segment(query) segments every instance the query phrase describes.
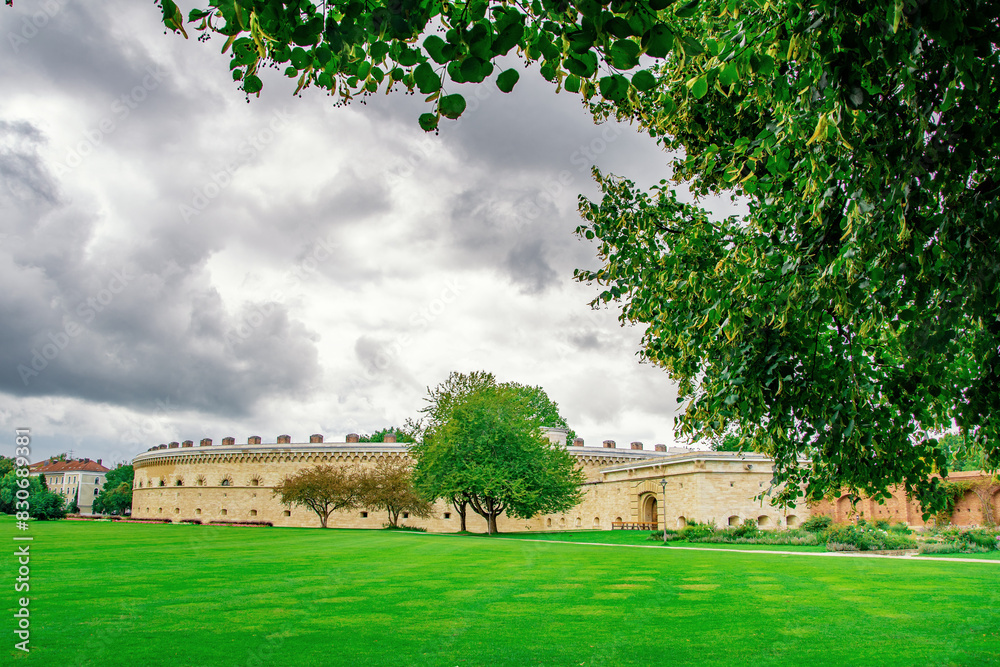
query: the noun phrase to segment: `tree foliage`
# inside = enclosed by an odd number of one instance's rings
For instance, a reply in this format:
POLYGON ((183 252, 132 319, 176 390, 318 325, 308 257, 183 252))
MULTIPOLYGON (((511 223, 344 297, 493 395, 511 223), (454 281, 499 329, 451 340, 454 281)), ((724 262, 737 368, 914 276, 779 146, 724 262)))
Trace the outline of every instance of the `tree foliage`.
POLYGON ((564 511, 580 502, 584 476, 573 458, 565 449, 552 444, 539 431, 543 424, 537 412, 536 395, 527 388, 514 384, 497 384, 490 374, 482 373, 465 375, 453 373, 445 383, 430 391, 431 404, 426 411, 430 421, 422 442, 410 449, 415 461, 414 484, 426 498, 448 498, 458 509, 464 502, 484 518, 491 534, 497 532, 496 517, 505 512, 510 516, 528 518, 541 514, 564 511))
POLYGON ((362 434, 359 438, 359 442, 379 443, 384 442, 385 436, 392 434, 396 435, 396 442, 401 443, 411 443, 416 441, 419 434, 419 426, 408 419, 402 427, 392 426, 377 430, 370 434, 362 434))
POLYGON ((389 525, 397 528, 400 513, 406 513, 419 518, 433 517, 432 504, 417 493, 412 481, 412 464, 397 458, 383 457, 373 467, 360 473, 358 481, 359 487, 359 506, 374 510, 383 510, 387 512, 389 525))
POLYGON ((289 506, 298 505, 308 508, 316 513, 319 518, 322 527, 326 529, 329 516, 335 511, 356 508, 361 500, 359 474, 355 469, 342 466, 318 465, 311 468, 304 469, 293 475, 287 477, 273 490, 273 494, 279 498, 281 503, 289 506))
POLYGON ((134 471, 131 465, 121 464, 106 474, 104 485, 95 499, 92 508, 93 513, 104 514, 124 515, 129 513, 132 505, 132 489, 134 477, 134 471))
MULTIPOLYGON (((602 201, 581 201, 580 235, 596 241, 601 267, 579 271, 576 278, 602 286, 594 305, 620 303, 622 321, 646 324, 641 354, 678 380, 685 409, 677 424, 680 436, 713 438, 726 431, 738 432, 774 458, 779 500, 816 499, 841 489, 882 499, 899 483, 931 513, 946 499, 931 471, 947 472, 948 454, 932 434, 957 425, 991 470, 1000 466, 1000 183, 999 174, 1000 4, 976 0, 788 1, 496 2, 310 2, 217 0, 187 16, 203 34, 223 35, 231 71, 247 94, 260 94, 260 65, 276 63, 300 84, 325 89, 342 101, 394 88, 421 93, 431 107, 418 121, 428 131, 463 112, 465 101, 452 84, 484 82, 508 53, 539 64, 539 73, 560 89, 581 95, 598 121, 613 117, 634 122, 671 153, 670 176, 696 194, 736 197, 747 213, 719 221, 696 204, 681 202, 666 181, 644 193, 628 181, 598 173, 602 201)), ((172 0, 160 1, 166 26, 183 32, 184 18, 172 0)), ((509 92, 520 76, 510 67, 496 75, 496 86, 509 92)))
POLYGON ((9 470, 0 481, 0 513, 15 514, 20 511, 24 511, 24 505, 19 505, 18 502, 27 502, 28 517, 41 520, 58 519, 64 518, 67 511, 65 500, 60 494, 51 491, 46 487, 43 479, 39 476, 22 477, 17 475, 15 470, 9 470), (17 494, 18 490, 25 490, 29 493, 27 498, 19 501, 17 494), (27 486, 20 486, 27 480, 27 486))

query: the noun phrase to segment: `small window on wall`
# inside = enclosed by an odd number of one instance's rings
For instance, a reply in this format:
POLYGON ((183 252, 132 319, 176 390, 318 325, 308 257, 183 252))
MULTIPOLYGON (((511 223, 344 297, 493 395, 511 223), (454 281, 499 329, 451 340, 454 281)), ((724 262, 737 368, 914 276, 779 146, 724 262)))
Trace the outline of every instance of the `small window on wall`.
POLYGON ((99 492, 98 489, 94 489, 94 494, 95 496, 98 495, 99 492))
POLYGON ((444 519, 450 519, 451 515, 451 513, 449 512, 445 512, 444 515, 444 519))
POLYGON ((202 511, 200 508, 196 508, 195 513, 197 515, 201 515, 202 511))
POLYGON ((175 514, 179 514, 180 511, 179 508, 175 508, 175 514))
POLYGON ((227 487, 231 485, 231 481, 227 478, 223 478, 220 483, 220 486, 227 487))
POLYGON ((250 511, 250 516, 257 516, 258 512, 256 511, 258 510, 252 509, 250 511))
POLYGON ((222 516, 226 516, 228 514, 227 509, 222 509, 221 508, 220 513, 222 516))
POLYGON ((165 483, 164 479, 160 478, 158 486, 162 487, 165 486, 165 483))
POLYGON ((283 512, 283 516, 288 517, 290 517, 290 511, 288 510, 284 510, 283 512))
POLYGON ((364 511, 363 511, 360 513, 362 518, 367 518, 368 516, 368 512, 364 511))
POLYGON ((405 519, 409 518, 409 513, 407 512, 403 512, 402 515, 403 518, 405 519))

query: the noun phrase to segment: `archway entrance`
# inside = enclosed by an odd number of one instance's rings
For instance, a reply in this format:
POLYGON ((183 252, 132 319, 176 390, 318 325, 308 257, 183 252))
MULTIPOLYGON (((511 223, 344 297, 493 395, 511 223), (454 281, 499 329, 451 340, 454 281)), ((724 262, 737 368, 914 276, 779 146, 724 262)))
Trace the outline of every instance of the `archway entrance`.
POLYGON ((640 516, 642 521, 647 523, 656 524, 658 523, 658 503, 656 497, 652 494, 645 494, 642 499, 640 516))

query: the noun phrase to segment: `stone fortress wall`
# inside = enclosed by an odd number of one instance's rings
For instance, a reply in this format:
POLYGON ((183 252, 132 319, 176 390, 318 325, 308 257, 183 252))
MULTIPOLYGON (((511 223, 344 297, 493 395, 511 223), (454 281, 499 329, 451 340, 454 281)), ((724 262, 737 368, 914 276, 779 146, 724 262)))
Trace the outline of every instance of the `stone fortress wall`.
MULTIPOLYGON (((666 526, 676 529, 689 521, 712 522, 720 526, 735 525, 749 519, 766 528, 796 527, 810 515, 806 506, 783 511, 753 498, 771 485, 771 461, 762 455, 688 450, 657 445, 651 451, 636 441, 625 450, 609 439, 599 447, 587 447, 581 438, 567 444, 564 429, 546 429, 546 436, 575 456, 585 475, 583 502, 565 513, 545 515, 526 520, 500 515, 497 528, 502 532, 567 529, 611 529, 613 521, 662 523, 666 496, 666 526)), ((307 443, 292 443, 289 435, 278 436, 276 443, 263 444, 260 437, 251 436, 245 445, 228 436, 218 447, 209 439, 160 445, 134 458, 133 518, 198 519, 202 521, 270 521, 276 526, 319 527, 319 519, 309 508, 283 506, 273 494, 273 488, 289 475, 317 464, 372 466, 382 457, 408 458, 408 445, 394 442, 360 443, 357 434, 349 434, 344 442, 325 443, 322 435, 314 434, 307 443)), ((432 519, 401 517, 401 523, 437 532, 459 531, 460 517, 448 503, 437 501, 432 519)), ((329 526, 345 528, 379 528, 388 521, 384 511, 353 510, 333 513, 329 526)), ((470 509, 467 514, 467 530, 485 533, 486 522, 470 509)))

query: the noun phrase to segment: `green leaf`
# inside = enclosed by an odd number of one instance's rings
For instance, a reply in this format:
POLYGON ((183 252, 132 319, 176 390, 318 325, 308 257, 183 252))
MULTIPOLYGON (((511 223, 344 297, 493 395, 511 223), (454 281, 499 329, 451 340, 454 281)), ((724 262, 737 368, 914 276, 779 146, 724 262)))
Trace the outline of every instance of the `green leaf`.
POLYGON ((629 83, 622 75, 614 75, 610 76, 602 77, 599 82, 599 86, 601 94, 604 98, 615 102, 623 100, 628 95, 629 83))
POLYGON ((503 93, 510 93, 513 88, 519 79, 519 73, 515 68, 510 68, 500 73, 495 81, 497 86, 503 93))
POLYGON ((262 82, 259 77, 253 74, 246 76, 243 80, 243 90, 249 94, 254 94, 259 92, 262 88, 262 82))
POLYGON ((674 46, 674 35, 667 27, 661 24, 657 24, 652 27, 644 35, 642 41, 646 54, 652 57, 659 58, 665 58, 674 46))
POLYGON ((418 121, 421 128, 425 131, 429 132, 437 129, 438 125, 438 117, 436 114, 428 113, 420 114, 418 121))
POLYGON ((697 7, 699 3, 699 0, 692 0, 675 10, 675 15, 679 18, 689 18, 694 16, 697 12, 697 7))
POLYGON ((704 74, 696 79, 691 87, 692 94, 697 99, 704 97, 708 89, 708 82, 707 75, 704 74))
POLYGON ((589 78, 595 74, 597 70, 598 64, 597 56, 589 51, 589 53, 572 55, 566 58, 563 64, 570 73, 582 78, 589 78))
POLYGON ((466 102, 464 98, 461 94, 451 94, 441 98, 439 102, 439 112, 444 116, 451 119, 456 119, 463 113, 466 108, 466 102))
POLYGON ((634 68, 638 63, 640 48, 636 42, 629 40, 618 40, 612 46, 610 50, 610 57, 612 65, 616 68, 626 70, 634 68))
POLYGON ((572 93, 578 93, 581 88, 581 82, 580 78, 574 75, 569 75, 571 76, 566 77, 563 85, 565 90, 572 93))
POLYGON ((424 48, 434 61, 440 64, 444 64, 448 62, 449 58, 445 56, 444 51, 448 45, 442 38, 437 35, 430 35, 425 39, 423 44, 424 48))
POLYGON ((441 87, 441 81, 440 77, 433 69, 429 63, 422 63, 414 69, 414 80, 420 93, 425 94, 430 94, 438 91, 441 87))
POLYGON ((640 91, 647 91, 653 89, 656 85, 657 82, 655 77, 649 70, 641 70, 634 75, 631 81, 633 86, 640 91))
POLYGON ((719 83, 723 86, 728 87, 733 85, 739 79, 736 63, 730 62, 723 66, 719 72, 719 83))

